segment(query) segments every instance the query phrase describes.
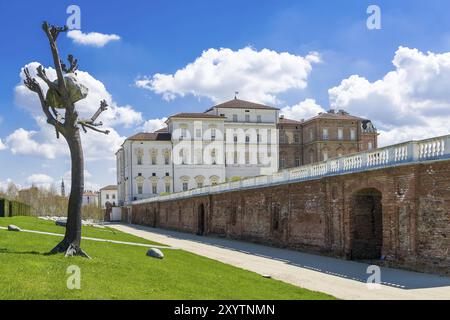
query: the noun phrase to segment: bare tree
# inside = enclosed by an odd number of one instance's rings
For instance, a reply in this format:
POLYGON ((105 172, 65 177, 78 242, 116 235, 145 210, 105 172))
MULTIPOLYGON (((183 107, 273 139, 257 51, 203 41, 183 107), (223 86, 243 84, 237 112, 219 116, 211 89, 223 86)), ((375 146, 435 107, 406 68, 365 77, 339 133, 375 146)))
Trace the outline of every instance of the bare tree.
POLYGON ((104 100, 100 102, 100 106, 96 113, 89 119, 81 120, 75 107, 75 102, 85 98, 88 90, 78 82, 75 73, 78 67, 78 61, 72 55, 68 55, 69 66, 64 65, 60 58, 56 42, 59 33, 67 31, 67 27, 56 27, 44 22, 42 27, 49 41, 57 77, 56 81, 50 81, 46 74, 45 70, 41 65, 37 69, 37 75, 49 87, 45 98, 42 88, 36 79, 32 78, 28 69, 24 70, 26 78, 24 82, 27 87, 38 95, 44 113, 48 124, 52 125, 55 129, 57 138, 61 135, 65 138, 70 151, 71 161, 71 191, 69 199, 65 237, 50 253, 56 253, 65 252, 66 257, 78 255, 90 258, 80 247, 81 239, 81 229, 82 225, 81 218, 82 196, 84 189, 84 163, 82 146, 80 138, 80 126, 85 133, 89 129, 106 134, 110 132, 97 128, 103 124, 95 122, 101 113, 107 109, 107 104, 104 100), (60 115, 57 109, 64 109, 64 116, 60 115))

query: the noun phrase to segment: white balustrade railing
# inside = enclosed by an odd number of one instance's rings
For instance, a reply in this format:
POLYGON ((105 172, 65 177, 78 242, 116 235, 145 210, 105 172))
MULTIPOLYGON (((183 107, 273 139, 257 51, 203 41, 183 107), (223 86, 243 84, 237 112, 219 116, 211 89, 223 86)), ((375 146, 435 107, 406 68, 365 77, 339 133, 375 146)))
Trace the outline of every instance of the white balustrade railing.
POLYGON ((204 195, 221 192, 274 184, 287 183, 290 181, 299 181, 316 179, 328 175, 335 175, 367 170, 377 168, 393 166, 406 163, 410 163, 448 158, 450 158, 450 135, 418 141, 412 141, 354 154, 337 158, 333 158, 323 162, 303 166, 284 170, 268 176, 261 176, 223 183, 218 185, 199 188, 181 192, 134 201, 133 204, 170 200, 191 197, 197 195, 204 195))

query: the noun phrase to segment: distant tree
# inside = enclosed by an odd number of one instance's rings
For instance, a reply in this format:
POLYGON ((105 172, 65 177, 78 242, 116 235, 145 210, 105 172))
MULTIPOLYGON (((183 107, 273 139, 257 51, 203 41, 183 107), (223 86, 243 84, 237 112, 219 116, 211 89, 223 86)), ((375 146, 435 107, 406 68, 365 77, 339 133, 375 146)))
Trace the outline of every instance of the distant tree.
POLYGON ((37 76, 49 87, 46 96, 37 80, 32 78, 28 69, 24 70, 26 78, 24 82, 27 87, 38 95, 42 109, 48 123, 55 128, 57 139, 62 135, 65 139, 70 150, 71 162, 71 190, 68 207, 66 232, 63 239, 50 253, 57 253, 64 252, 66 257, 77 255, 89 257, 80 247, 81 239, 81 229, 82 225, 81 218, 82 196, 84 189, 84 164, 83 151, 80 136, 80 127, 85 132, 89 129, 106 134, 110 132, 97 128, 103 124, 95 122, 101 113, 108 108, 105 100, 101 101, 99 109, 90 119, 79 119, 74 103, 87 97, 88 89, 79 82, 77 78, 78 61, 72 55, 68 56, 69 67, 65 65, 60 58, 56 42, 59 34, 66 31, 67 27, 56 27, 44 22, 42 27, 48 39, 50 46, 57 78, 55 81, 51 81, 46 74, 45 70, 41 65, 37 69, 37 76), (64 115, 59 114, 57 109, 64 110, 64 115))
POLYGON ((13 200, 17 198, 19 193, 19 189, 17 187, 13 182, 9 182, 7 188, 6 193, 7 197, 11 200, 13 200))

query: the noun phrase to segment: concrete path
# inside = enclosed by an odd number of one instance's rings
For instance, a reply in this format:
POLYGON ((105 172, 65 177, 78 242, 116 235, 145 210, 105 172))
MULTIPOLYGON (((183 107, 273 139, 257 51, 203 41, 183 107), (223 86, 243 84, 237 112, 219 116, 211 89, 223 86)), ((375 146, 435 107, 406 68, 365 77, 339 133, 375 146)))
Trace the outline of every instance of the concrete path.
MULTIPOLYGON (((89 240, 94 241, 111 243, 138 246, 150 248, 169 249, 180 249, 173 247, 163 246, 148 244, 121 241, 105 239, 96 238, 88 237, 82 237, 83 240, 89 240)), ((20 233, 21 232, 40 234, 47 235, 63 237, 65 235, 63 234, 54 233, 50 232, 47 232, 32 230, 21 229, 20 233)), ((1 231, 2 230, 9 230, 7 229, 9 228, 0 226, 1 231)), ((7 231, 10 232, 18 232, 16 231, 7 231)))
POLYGON ((368 277, 367 270, 368 264, 338 259, 250 243, 221 238, 209 237, 204 237, 178 232, 133 225, 115 224, 109 224, 108 226, 149 240, 174 246, 187 251, 210 258, 263 275, 269 275, 276 279, 308 289, 327 293, 342 299, 450 299, 450 278, 382 267, 381 276, 382 285, 377 289, 369 289, 366 283, 368 277))

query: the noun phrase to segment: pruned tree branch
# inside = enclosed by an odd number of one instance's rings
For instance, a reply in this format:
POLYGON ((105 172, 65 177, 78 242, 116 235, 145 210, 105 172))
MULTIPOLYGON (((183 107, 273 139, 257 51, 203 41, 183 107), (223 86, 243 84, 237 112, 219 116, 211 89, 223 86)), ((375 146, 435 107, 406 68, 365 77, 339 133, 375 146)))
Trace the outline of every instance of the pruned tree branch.
POLYGON ((76 71, 77 69, 78 71, 78 60, 73 57, 73 55, 69 55, 68 58, 68 60, 70 64, 69 68, 67 68, 66 64, 65 64, 61 62, 61 64, 62 68, 65 73, 71 73, 76 71))
POLYGON ((58 93, 58 85, 48 79, 46 72, 42 65, 39 65, 37 69, 37 76, 43 80, 47 85, 49 88, 50 89, 56 90, 58 93))
MULTIPOLYGON (((31 77, 30 73, 28 68, 25 68, 24 72, 25 74, 25 78, 24 83, 27 88, 32 91, 38 94, 42 109, 47 118, 47 122, 55 127, 56 133, 57 138, 59 138, 59 133, 64 133, 64 128, 63 124, 58 121, 57 117, 53 116, 49 109, 49 107, 46 101, 41 87, 35 78, 31 77)), ((53 111, 56 112, 56 110, 53 111)))
POLYGON ((92 125, 87 123, 81 123, 82 128, 85 133, 87 132, 86 128, 88 128, 94 131, 108 135, 111 132, 108 130, 103 130, 99 129, 92 125))
MULTIPOLYGON (((97 123, 95 123, 95 122, 102 112, 106 111, 108 106, 106 100, 102 100, 100 103, 100 107, 90 119, 80 120, 78 122, 80 125, 90 127, 98 127, 103 125, 103 123, 101 121, 97 123)), ((109 132, 105 134, 107 134, 110 132, 107 130, 105 130, 109 132)), ((85 130, 84 130, 85 132, 87 131, 85 130)))
MULTIPOLYGON (((50 26, 47 22, 43 22, 42 27, 48 38, 50 45, 53 59, 58 81, 58 85, 59 89, 58 92, 61 96, 63 101, 68 101, 68 93, 64 79, 63 72, 59 55, 58 49, 56 44, 56 40, 60 32, 64 32, 68 30, 67 26, 63 27, 58 27, 51 25, 50 26)), ((72 113, 74 108, 73 104, 69 104, 65 106, 67 112, 72 113)))

